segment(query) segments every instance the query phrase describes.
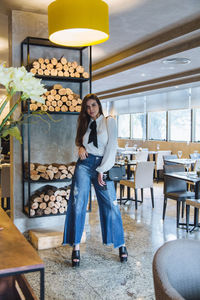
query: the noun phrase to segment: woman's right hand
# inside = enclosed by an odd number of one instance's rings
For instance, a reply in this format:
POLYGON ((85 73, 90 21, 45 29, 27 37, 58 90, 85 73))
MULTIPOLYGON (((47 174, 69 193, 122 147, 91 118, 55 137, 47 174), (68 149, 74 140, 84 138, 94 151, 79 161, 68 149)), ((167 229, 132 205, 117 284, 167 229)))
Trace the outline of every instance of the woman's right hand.
POLYGON ((79 149, 78 154, 80 159, 83 160, 87 158, 88 154, 85 148, 81 146, 79 149))

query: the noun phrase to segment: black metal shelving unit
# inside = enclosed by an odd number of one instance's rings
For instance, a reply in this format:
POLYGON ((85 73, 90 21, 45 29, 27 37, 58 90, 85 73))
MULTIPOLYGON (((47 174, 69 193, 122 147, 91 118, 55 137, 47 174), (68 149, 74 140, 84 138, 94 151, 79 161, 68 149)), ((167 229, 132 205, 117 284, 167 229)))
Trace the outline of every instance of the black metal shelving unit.
MULTIPOLYGON (((89 56, 88 60, 88 64, 89 78, 76 78, 66 77, 52 76, 36 75, 35 77, 39 78, 43 80, 43 82, 73 82, 79 84, 79 90, 80 98, 83 99, 83 83, 89 82, 89 91, 91 94, 91 83, 92 69, 91 71, 92 63, 92 47, 69 47, 59 46, 52 43, 47 39, 42 38, 30 37, 26 37, 21 43, 21 65, 26 67, 29 71, 31 62, 31 52, 32 46, 37 47, 51 48, 62 49, 67 57, 67 51, 74 51, 79 53, 79 64, 83 66, 83 51, 87 50, 89 56)), ((41 180, 41 179, 37 181, 31 180, 30 175, 31 151, 30 152, 31 146, 30 128, 31 124, 29 118, 27 118, 27 149, 28 177, 25 176, 25 151, 24 140, 25 136, 24 131, 25 129, 23 123, 21 127, 22 143, 22 185, 23 207, 23 211, 28 217, 33 218, 48 216, 53 216, 64 215, 65 213, 52 214, 39 216, 30 216, 30 206, 31 188, 32 184, 40 183, 41 184, 67 182, 68 184, 72 181, 70 179, 54 180, 41 180)), ((78 112, 48 112, 46 113, 53 115, 78 115, 78 112)), ((25 109, 22 102, 22 110, 24 114, 31 115, 32 113, 30 110, 30 104, 28 101, 28 107, 25 109)), ((91 210, 91 204, 90 202, 89 211, 91 210)))

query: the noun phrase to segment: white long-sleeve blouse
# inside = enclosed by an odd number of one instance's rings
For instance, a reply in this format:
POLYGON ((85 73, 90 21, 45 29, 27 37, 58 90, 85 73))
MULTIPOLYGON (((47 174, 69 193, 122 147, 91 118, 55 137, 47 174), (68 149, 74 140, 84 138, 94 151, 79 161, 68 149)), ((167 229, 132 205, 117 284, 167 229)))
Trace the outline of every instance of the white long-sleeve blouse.
POLYGON ((117 147, 117 134, 116 121, 111 117, 106 118, 102 115, 100 115, 96 120, 97 130, 97 134, 98 148, 94 146, 92 142, 88 144, 88 140, 91 129, 90 130, 90 125, 93 120, 93 119, 90 120, 87 131, 83 137, 83 145, 88 153, 99 156, 103 156, 103 158, 101 164, 96 169, 99 173, 108 171, 113 166, 115 162, 115 158, 117 147))

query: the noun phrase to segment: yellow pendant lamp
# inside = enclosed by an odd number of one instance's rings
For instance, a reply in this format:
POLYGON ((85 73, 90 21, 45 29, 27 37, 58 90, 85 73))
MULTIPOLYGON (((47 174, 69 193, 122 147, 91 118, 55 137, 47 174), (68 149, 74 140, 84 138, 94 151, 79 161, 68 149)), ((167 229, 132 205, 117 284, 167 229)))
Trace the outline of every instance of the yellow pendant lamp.
POLYGON ((72 46, 77 47, 86 46, 98 44, 106 41, 109 37, 109 23, 108 4, 101 0, 57 0, 48 5, 48 18, 49 40, 57 44, 67 46, 72 46))

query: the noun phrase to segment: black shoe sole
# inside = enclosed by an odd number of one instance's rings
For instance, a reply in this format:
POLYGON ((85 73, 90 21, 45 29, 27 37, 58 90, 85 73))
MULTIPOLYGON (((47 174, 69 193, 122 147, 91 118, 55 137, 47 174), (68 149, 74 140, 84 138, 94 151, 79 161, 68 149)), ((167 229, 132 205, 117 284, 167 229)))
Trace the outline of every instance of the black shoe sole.
POLYGON ((72 267, 79 267, 80 265, 80 261, 78 262, 76 262, 72 261, 72 267))
POLYGON ((122 263, 127 262, 128 258, 127 260, 127 257, 120 257, 120 262, 122 263))

